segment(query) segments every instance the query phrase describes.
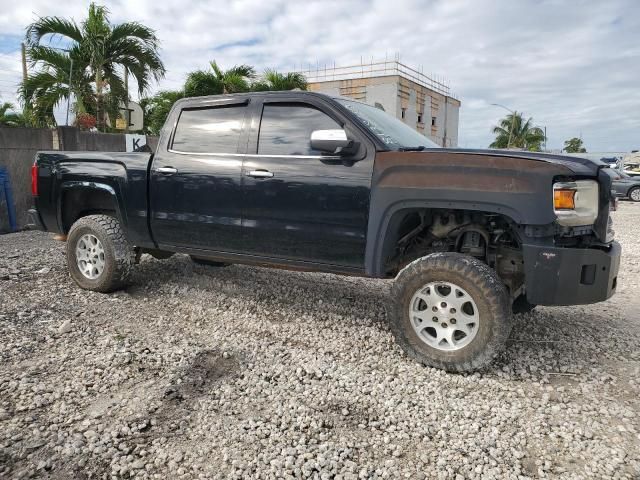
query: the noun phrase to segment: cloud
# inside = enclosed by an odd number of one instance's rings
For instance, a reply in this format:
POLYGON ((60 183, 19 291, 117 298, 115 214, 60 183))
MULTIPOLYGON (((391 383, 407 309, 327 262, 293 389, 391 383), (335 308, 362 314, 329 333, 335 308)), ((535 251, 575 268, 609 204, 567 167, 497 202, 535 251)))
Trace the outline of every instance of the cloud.
MULTIPOLYGON (((216 59, 223 67, 243 63, 286 70, 308 65, 347 65, 400 53, 402 62, 448 79, 454 92, 462 101, 460 121, 460 146, 485 147, 492 141, 490 130, 506 112, 490 104, 501 103, 533 117, 535 124, 547 127, 550 148, 560 148, 565 139, 581 135, 590 151, 624 151, 640 147, 640 97, 637 86, 640 76, 640 4, 635 0, 586 1, 534 0, 514 2, 507 0, 415 0, 283 1, 244 0, 231 2, 190 0, 161 2, 145 0, 107 2, 114 22, 137 20, 155 28, 162 42, 162 55, 167 67, 167 76, 157 88, 179 88, 187 72, 206 67, 209 60, 216 59)), ((81 21, 86 11, 86 2, 78 0, 56 3, 34 0, 0 9, 0 90, 4 98, 9 84, 20 79, 19 42, 26 25, 39 15, 71 16, 81 21)))

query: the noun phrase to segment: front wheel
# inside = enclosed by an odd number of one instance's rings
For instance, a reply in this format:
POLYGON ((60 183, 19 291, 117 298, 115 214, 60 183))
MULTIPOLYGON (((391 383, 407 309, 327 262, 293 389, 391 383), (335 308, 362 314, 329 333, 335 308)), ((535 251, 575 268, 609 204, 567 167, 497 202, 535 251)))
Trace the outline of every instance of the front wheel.
POLYGON ((475 258, 455 253, 438 253, 421 258, 408 265, 398 274, 392 290, 393 304, 390 321, 390 326, 397 342, 409 356, 425 365, 455 372, 473 371, 489 364, 504 347, 512 326, 511 304, 506 288, 495 272, 485 264, 475 258))
POLYGON ((629 191, 628 195, 630 199, 631 200, 635 202, 640 202, 640 187, 634 187, 629 191))
POLYGON ((135 262, 135 251, 129 244, 120 223, 116 218, 106 215, 90 215, 79 219, 72 226, 67 237, 67 261, 71 277, 81 288, 105 293, 121 288, 126 284, 135 262))

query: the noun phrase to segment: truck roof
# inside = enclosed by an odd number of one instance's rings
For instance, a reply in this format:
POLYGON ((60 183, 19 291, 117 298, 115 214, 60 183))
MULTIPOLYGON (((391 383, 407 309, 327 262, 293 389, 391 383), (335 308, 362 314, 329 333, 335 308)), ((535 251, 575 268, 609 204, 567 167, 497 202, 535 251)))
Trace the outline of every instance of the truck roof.
POLYGON ((188 103, 194 105, 202 104, 205 105, 213 101, 228 99, 232 99, 238 97, 264 97, 275 96, 308 97, 315 97, 336 100, 346 100, 366 104, 366 103, 348 97, 328 95, 323 93, 310 91, 298 90, 285 90, 281 91, 249 92, 240 93, 224 94, 182 98, 175 103, 178 104, 188 103))

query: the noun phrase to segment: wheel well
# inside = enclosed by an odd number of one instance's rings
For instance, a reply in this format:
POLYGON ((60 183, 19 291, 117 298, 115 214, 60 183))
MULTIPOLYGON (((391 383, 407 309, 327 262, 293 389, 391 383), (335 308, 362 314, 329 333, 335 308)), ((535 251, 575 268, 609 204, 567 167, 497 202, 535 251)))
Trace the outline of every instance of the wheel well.
POLYGON ((86 216, 94 214, 103 214, 117 216, 117 206, 115 200, 111 194, 105 190, 91 189, 73 189, 65 192, 62 197, 61 212, 61 216, 63 232, 66 234, 74 223, 80 218, 86 216))
POLYGON ((512 294, 518 295, 524 283, 524 264, 522 256, 520 236, 517 224, 509 217, 491 212, 456 209, 409 208, 395 212, 389 222, 382 248, 382 258, 385 275, 392 276, 414 260, 432 253, 443 252, 458 252, 472 256, 484 262, 496 271, 512 294))

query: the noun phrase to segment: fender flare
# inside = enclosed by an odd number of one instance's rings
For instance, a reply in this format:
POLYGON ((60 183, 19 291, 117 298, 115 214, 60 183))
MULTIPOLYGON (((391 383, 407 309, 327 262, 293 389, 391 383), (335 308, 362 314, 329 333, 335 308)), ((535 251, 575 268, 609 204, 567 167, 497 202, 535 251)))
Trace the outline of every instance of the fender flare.
POLYGON ((385 277, 383 257, 383 249, 388 232, 390 221, 397 212, 407 209, 442 209, 467 210, 487 212, 502 215, 508 218, 515 224, 521 224, 523 220, 523 215, 512 207, 500 204, 481 202, 438 200, 400 200, 390 204, 378 215, 372 215, 369 220, 368 235, 365 257, 365 271, 368 276, 380 278, 385 277))
POLYGON ((65 193, 71 190, 82 189, 86 189, 108 193, 112 200, 117 219, 121 222, 122 226, 126 229, 127 224, 127 220, 124 207, 122 204, 122 196, 118 194, 113 186, 108 184, 89 181, 66 181, 61 183, 60 188, 60 194, 58 195, 57 210, 56 214, 58 224, 60 231, 64 231, 63 218, 63 203, 64 193, 65 193))

